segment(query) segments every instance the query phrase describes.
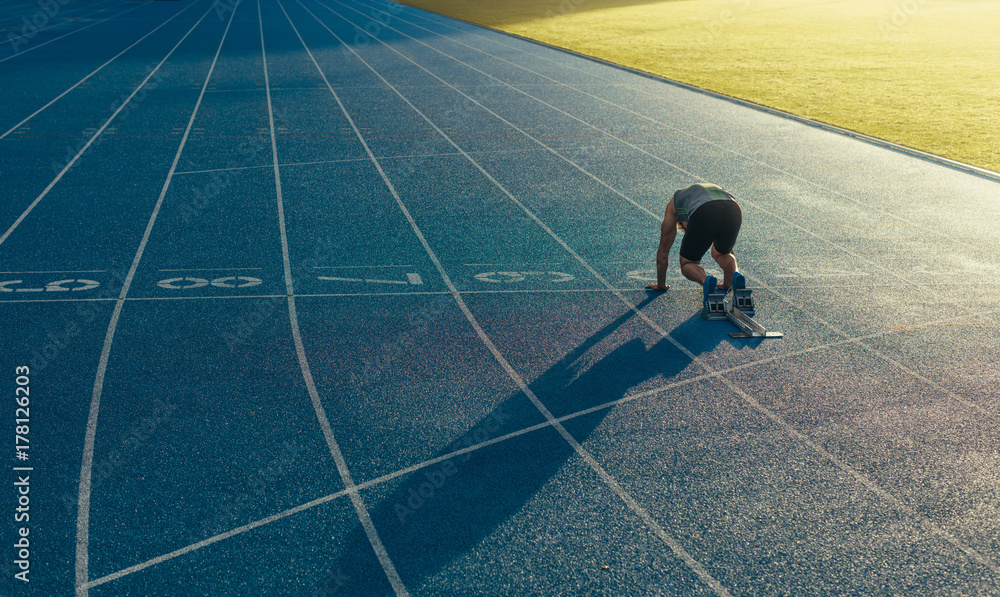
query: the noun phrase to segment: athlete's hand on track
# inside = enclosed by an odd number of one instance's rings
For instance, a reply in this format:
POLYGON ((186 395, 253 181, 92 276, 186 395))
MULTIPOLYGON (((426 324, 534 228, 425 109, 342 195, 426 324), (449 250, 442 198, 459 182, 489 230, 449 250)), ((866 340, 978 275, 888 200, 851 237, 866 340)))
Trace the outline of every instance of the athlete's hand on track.
POLYGON ((664 291, 669 290, 670 286, 665 284, 661 287, 657 284, 652 284, 648 285, 644 288, 659 291, 664 291))

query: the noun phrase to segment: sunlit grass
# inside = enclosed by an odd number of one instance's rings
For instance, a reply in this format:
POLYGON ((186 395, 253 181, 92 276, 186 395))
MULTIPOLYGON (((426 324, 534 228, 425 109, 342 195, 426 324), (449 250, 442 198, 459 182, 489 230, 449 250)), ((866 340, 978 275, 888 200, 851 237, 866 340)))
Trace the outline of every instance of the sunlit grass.
POLYGON ((987 169, 1000 172, 1000 48, 1000 2, 985 0, 854 0, 815 2, 783 0, 480 0, 404 0, 410 4, 538 40, 673 79, 987 169))

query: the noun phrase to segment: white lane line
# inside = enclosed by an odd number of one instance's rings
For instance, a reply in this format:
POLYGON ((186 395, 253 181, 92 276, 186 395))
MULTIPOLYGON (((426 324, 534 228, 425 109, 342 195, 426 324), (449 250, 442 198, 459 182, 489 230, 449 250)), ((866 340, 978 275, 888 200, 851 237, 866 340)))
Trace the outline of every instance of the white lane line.
MULTIPOLYGON (((46 15, 47 19, 53 20, 51 25, 47 22, 43 27, 33 29, 32 34, 36 35, 43 32, 74 24, 78 21, 91 18, 111 9, 126 5, 126 2, 113 3, 108 0, 99 0, 90 6, 84 7, 75 6, 65 11, 60 11, 52 15, 46 15), (87 8, 94 9, 87 13, 77 14, 87 8), (54 19, 61 16, 61 22, 55 22, 54 19)), ((7 1, 4 7, 5 13, 0 16, 0 30, 9 32, 18 30, 20 24, 22 32, 29 25, 37 27, 36 23, 31 23, 26 12, 35 11, 42 7, 38 4, 25 1, 17 2, 7 1), (19 17, 23 17, 20 22, 15 21, 19 17)), ((51 11, 43 10, 47 13, 51 11)))
MULTIPOLYGON (((271 94, 260 4, 259 0, 257 4, 267 102, 279 221, 289 315, 295 347, 301 371, 315 412, 332 457, 368 539, 397 597, 405 597, 409 594, 377 532, 363 499, 356 487, 344 457, 335 438, 313 378, 302 339, 297 318, 291 266, 285 222, 283 200, 271 94)), ((297 29, 279 0, 278 3, 296 34, 315 64, 315 60, 299 34, 297 29)))
POLYGON ((159 269, 158 272, 175 272, 198 271, 234 271, 257 270, 261 270, 264 268, 256 267, 221 267, 217 268, 194 268, 172 269, 159 269))
MULTIPOLYGON (((325 160, 304 162, 281 163, 281 168, 330 164, 334 164, 358 162, 368 162, 368 157, 362 157, 360 158, 347 158, 332 160, 325 160)), ((248 170, 255 169, 272 168, 271 164, 266 165, 223 168, 177 172, 180 175, 210 173, 232 171, 248 170)), ((393 156, 383 159, 407 159, 428 158, 437 157, 443 155, 459 155, 454 153, 447 154, 431 154, 400 156, 393 156)))
POLYGON ((106 298, 96 298, 56 299, 22 299, 0 300, 0 305, 9 303, 14 304, 19 304, 32 303, 32 304, 53 302, 64 303, 91 302, 111 302, 118 299, 108 297, 106 298))
POLYGON ((393 268, 412 268, 415 266, 409 265, 346 265, 342 266, 313 266, 314 269, 370 269, 393 268))
MULTIPOLYGON (((76 592, 78 597, 88 597, 87 583, 89 579, 89 525, 91 494, 91 480, 99 410, 110 353, 117 326, 128 292, 149 239, 157 217, 189 135, 231 24, 236 8, 235 6, 212 62, 163 186, 153 210, 113 311, 105 338, 96 375, 88 419, 82 457, 78 504, 75 575, 76 592)), ((163 64, 215 7, 216 1, 175 45, 157 67, 163 64)))
MULTIPOLYGON (((763 405, 726 377, 719 377, 720 381, 753 408, 765 416, 781 428, 791 437, 813 450, 873 493, 920 523, 925 529, 950 543, 971 558, 1000 576, 1000 568, 996 563, 960 541, 953 535, 877 484, 788 423, 776 413, 763 405)), ((469 155, 465 154, 468 160, 531 219, 608 289, 614 288, 593 266, 574 250, 536 215, 469 155)), ((675 339, 663 328, 641 311, 622 293, 611 291, 619 300, 665 339, 687 355, 697 365, 709 373, 715 372, 713 367, 675 339)), ((350 47, 344 45, 363 62, 436 130, 458 150, 463 151, 451 138, 418 109, 390 83, 382 77, 350 47)), ((406 57, 378 38, 365 32, 369 36, 454 89, 458 90, 412 60, 406 57)), ((317 0, 319 4, 360 31, 364 30, 317 0)), ((466 96, 499 119, 503 119, 471 98, 466 96)), ((461 296, 456 292, 457 300, 464 306, 461 296)), ((323 25, 329 32, 340 40, 324 23, 323 25)), ((659 217, 644 209, 658 221, 659 217)), ((595 181, 600 179, 588 173, 595 181)), ((508 122, 511 126, 520 131, 516 126, 508 122)), ((451 281, 445 278, 447 285, 451 281)))
POLYGON ((260 169, 270 169, 273 167, 269 164, 266 165, 220 168, 201 170, 180 171, 175 174, 178 176, 188 175, 193 174, 200 174, 238 171, 260 169))
POLYGON ((369 279, 347 278, 335 277, 318 277, 318 279, 326 281, 364 282, 369 283, 391 284, 406 285, 411 283, 408 281, 391 280, 369 279))
POLYGON ((64 274, 87 273, 105 273, 109 270, 44 270, 40 271, 6 271, 0 272, 0 274, 64 274))
MULTIPOLYGON (((617 141, 673 169, 683 173, 694 179, 704 180, 696 174, 610 132, 602 129, 578 117, 552 105, 504 81, 401 31, 385 23, 384 28, 392 30, 464 66, 496 81, 500 84, 529 98, 599 133, 617 141)), ((504 123, 561 159, 628 203, 658 220, 662 217, 587 170, 569 158, 514 123, 506 119, 399 51, 379 40, 391 50, 474 103, 504 123)), ((886 273, 891 273, 890 269, 877 262, 854 253, 848 248, 828 239, 788 218, 783 217, 744 197, 739 197, 741 204, 753 207, 767 214, 771 217, 797 229, 851 256, 855 259, 865 262, 871 267, 879 269, 886 273)), ((352 21, 320 3, 325 8, 347 22, 357 27, 352 21)), ((332 0, 365 17, 364 13, 344 4, 340 0, 332 0)))
POLYGON ((461 265, 465 266, 492 267, 505 267, 528 266, 560 266, 565 264, 565 262, 531 262, 527 263, 465 263, 461 265))
MULTIPOLYGON (((379 40, 382 43, 404 58, 479 106, 486 111, 572 165, 582 172, 644 212, 659 221, 660 217, 636 202, 617 189, 605 182, 523 130, 448 83, 441 78, 403 54, 379 40)), ((422 41, 411 37, 385 24, 384 27, 391 29, 427 47, 509 87, 598 131, 615 139, 624 144, 634 148, 669 167, 676 169, 696 178, 700 178, 694 174, 672 163, 612 134, 586 122, 570 114, 558 109, 531 95, 449 55, 428 45, 422 41)), ((867 262, 871 267, 892 274, 892 269, 882 265, 852 251, 848 248, 826 238, 790 220, 777 215, 755 203, 742 199, 741 203, 760 210, 772 217, 782 221, 831 246, 835 249, 845 253, 857 261, 867 262)), ((935 388, 943 392, 956 401, 967 407, 972 408, 992 418, 996 418, 997 414, 991 413, 982 407, 937 384, 932 384, 935 388)), ((744 158, 753 161, 757 161, 725 147, 696 136, 684 133, 693 138, 710 144, 744 158)), ((903 368, 898 363, 872 347, 864 345, 865 349, 886 361, 903 368)), ((595 96, 591 96, 613 106, 630 112, 664 126, 669 125, 619 106, 595 96)), ((817 318, 824 325, 839 334, 846 336, 848 335, 832 324, 817 318)), ((800 305, 795 305, 786 297, 781 297, 784 301, 789 303, 815 318, 811 310, 805 309, 800 305)), ((829 192, 840 195, 853 201, 858 201, 831 189, 817 185, 820 188, 829 192)), ((781 170, 777 170, 806 182, 810 181, 781 170)), ((354 24, 328 7, 326 8, 347 22, 354 24)), ((897 217, 910 225, 919 226, 913 222, 897 217)), ((681 133, 680 129, 675 129, 681 133)), ((775 292, 772 287, 771 292, 775 292)), ((352 8, 356 12, 360 12, 352 8)))
MULTIPOLYGON (((273 165, 268 164, 263 165, 249 166, 242 166, 201 170, 194 170, 178 172, 178 175, 200 174, 222 172, 262 169, 273 169, 273 165)), ((348 159, 318 161, 314 162, 292 163, 284 163, 280 165, 282 168, 296 166, 331 164, 368 161, 366 158, 346 158, 348 159)))
MULTIPOLYGON (((458 290, 463 295, 518 294, 569 294, 592 293, 638 293, 644 289, 635 287, 608 287, 596 288, 544 289, 536 288, 506 289, 458 290)), ((330 293, 294 293, 296 298, 412 296, 450 294, 450 291, 421 291, 417 292, 352 292, 330 293)), ((215 300, 230 300, 279 297, 284 299, 288 294, 275 295, 263 294, 242 294, 230 296, 173 296, 127 297, 126 301, 215 300)), ((0 303, 26 303, 114 301, 116 298, 76 298, 26 299, 0 299, 0 303)), ((968 312, 978 314, 983 321, 973 321, 963 316, 958 316, 948 319, 962 319, 963 323, 956 323, 951 325, 999 327, 1000 322, 996 316, 983 313, 981 309, 968 312)), ((887 329, 895 329, 906 332, 917 328, 946 326, 943 324, 929 324, 922 321, 911 323, 903 323, 881 326, 887 329)), ((789 302, 770 287, 759 285, 760 290, 770 292, 797 310, 806 310, 803 306, 796 303, 789 302)), ((983 407, 968 402, 967 406, 981 411, 992 418, 997 418, 997 414, 983 411, 983 407)), ((935 385, 936 388, 961 402, 963 398, 954 395, 945 388, 935 385)), ((677 289, 678 293, 700 296, 700 291, 677 289)), ((848 333, 831 326, 832 331, 846 337, 851 337, 848 333)), ((820 287, 807 286, 802 288, 821 288, 844 289, 843 286, 820 287)), ((831 325, 814 315, 811 316, 824 326, 831 325)), ((951 285, 957 287, 968 287, 966 282, 951 285)), ((782 289, 799 287, 783 287, 782 289)), ((864 289, 876 288, 872 286, 864 289)))
MULTIPOLYGON (((1 246, 13 232, 81 157, 100 136, 111 123, 145 85, 159 70, 169 57, 174 52, 181 42, 178 42, 145 78, 95 133, 91 137, 87 142, 61 170, 42 192, 15 221, 10 227, 0 238, 1 246)), ((193 26, 181 40, 182 41, 194 30, 193 26)), ((205 18, 204 14, 196 24, 201 22, 205 18)), ((196 4, 192 3, 186 10, 196 4)))
MULTIPOLYGON (((563 288, 551 290, 540 288, 528 288, 517 290, 492 289, 480 290, 458 290, 462 294, 563 294, 631 292, 641 292, 641 288, 603 287, 599 288, 563 288)), ((125 301, 208 301, 242 299, 277 298, 286 298, 288 294, 242 294, 225 296, 128 296, 125 301)), ((427 296, 451 294, 447 289, 439 291, 405 292, 337 292, 295 293, 295 298, 350 297, 355 296, 377 297, 394 296, 427 296)), ((0 299, 0 304, 7 303, 69 303, 118 300, 113 298, 53 298, 51 299, 0 299)), ((919 322, 911 324, 902 323, 898 325, 882 327, 906 332, 918 327, 937 327, 936 325, 919 322)), ((968 325, 996 327, 1000 324, 995 316, 982 315, 987 321, 964 322, 960 325, 968 325)), ((700 296, 700 291, 691 290, 687 294, 700 296)), ((844 336, 850 337, 847 332, 832 330, 844 336)), ((979 406, 969 404, 969 408, 983 409, 979 406)), ((761 289, 773 292, 771 288, 761 287, 761 289)), ((948 393, 948 389, 938 388, 944 393, 948 393)), ((797 310, 803 307, 792 304, 797 310)), ((984 413, 995 418, 993 413, 984 413)), ((964 283, 956 286, 969 286, 964 283)))
MULTIPOLYGON (((669 547, 676 557, 680 560, 720 597, 730 597, 728 590, 703 567, 701 563, 694 559, 675 537, 667 532, 596 460, 565 428, 544 405, 534 393, 522 377, 509 363, 483 329, 469 308, 390 180, 375 156, 313 56, 314 62, 341 108, 403 214, 462 312, 482 342, 500 366, 538 410, 574 451, 598 476, 605 485, 626 504, 629 509, 644 522, 648 529, 669 547)), ((338 36, 299 0, 299 4, 335 38, 419 114, 445 139, 474 164, 478 164, 435 124, 421 112, 379 73, 338 36)))
MULTIPOLYGON (((727 374, 752 368, 757 365, 771 363, 802 355, 847 345, 882 336, 892 335, 892 332, 880 332, 866 336, 844 340, 777 355, 764 359, 688 378, 602 404, 561 416, 554 421, 561 423, 607 409, 648 398, 653 399, 684 386, 715 379, 727 374)), ((168 553, 89 582, 90 587, 105 583, 192 552, 202 548, 329 502, 349 494, 346 489, 316 499, 168 553)), ((423 461, 356 485, 359 491, 385 483, 451 459, 520 437, 532 432, 553 427, 553 421, 547 421, 527 427, 423 461)), ((451 295, 450 291, 435 294, 451 295)), ((273 298, 285 298, 283 294, 273 298)))
MULTIPOLYGON (((836 195, 866 209, 874 209, 871 201, 863 201, 831 188, 737 151, 728 146, 713 142, 706 138, 688 132, 677 127, 590 93, 573 85, 548 76, 516 63, 490 53, 450 37, 403 19, 398 19, 401 21, 455 43, 550 81, 555 85, 571 89, 598 101, 656 124, 729 153, 736 155, 746 160, 793 178, 819 189, 836 195)), ((955 241, 954 237, 943 231, 938 227, 927 227, 912 221, 894 212, 875 208, 874 211, 883 217, 889 217, 904 223, 900 225, 916 227, 945 239, 955 241)), ((705 90, 663 78, 662 82, 670 84, 679 89, 697 89, 700 93, 705 90)), ((414 40, 471 68, 478 70, 454 57, 419 40, 414 40)), ((653 93, 640 86, 634 88, 645 96, 663 100, 661 96, 653 93)), ((572 68, 590 76, 604 80, 595 74, 580 70, 564 64, 552 61, 561 66, 572 68)), ((543 101, 507 83, 503 83, 546 105, 543 101)), ((707 93, 731 101, 733 98, 712 92, 707 93)), ((479 70, 483 74, 499 81, 501 80, 479 70)), ((388 15, 386 11, 373 7, 377 11, 388 15)), ((819 124, 804 118, 805 123, 819 124)), ((703 114, 709 114, 704 110, 698 110, 703 114)), ((746 104, 737 100, 742 106, 746 104)), ((958 164, 963 167, 967 164, 958 164)), ((530 54, 540 58, 541 56, 530 54)), ((907 150, 910 148, 901 148, 907 150)))
MULTIPOLYGON (((398 160, 431 159, 460 156, 458 152, 443 152, 423 154, 379 156, 381 160, 398 160)), ((367 156, 359 158, 349 158, 303 162, 281 163, 281 168, 359 162, 368 162, 367 156)), ((183 171, 177 172, 176 175, 196 174, 269 168, 273 167, 269 165, 249 166, 183 171)), ((516 153, 526 153, 543 151, 540 149, 515 149, 517 150, 477 151, 468 152, 474 155, 480 154, 499 155, 504 155, 516 153)), ((581 146, 577 147, 567 147, 562 149, 571 150, 591 149, 590 146, 581 146)))
MULTIPOLYGON (((21 56, 49 44, 102 23, 114 18, 117 18, 142 6, 142 4, 137 4, 121 12, 75 30, 66 33, 60 36, 38 44, 33 44, 28 48, 22 51, 18 51, 0 60, 0 64, 15 57, 21 56)), ((114 9, 127 4, 123 3, 112 7, 105 7, 93 12, 78 18, 87 18, 91 15, 104 11, 114 9)))
POLYGON ((88 582, 85 586, 86 590, 123 577, 208 546, 293 515, 330 502, 348 494, 347 490, 342 491, 324 496, 276 514, 233 529, 179 549, 88 582))
MULTIPOLYGON (((863 349, 909 375, 929 385, 952 400, 981 415, 994 420, 1000 418, 1000 413, 992 412, 985 407, 966 398, 936 382, 920 374, 915 370, 893 358, 884 352, 869 344, 861 343, 863 349)), ((773 287, 769 287, 756 279, 755 285, 762 289, 767 291, 783 302, 804 313, 825 327, 842 336, 848 337, 849 333, 822 318, 812 309, 807 309, 793 301, 787 296, 776 291, 773 287)), ((984 317, 982 311, 965 308, 965 315, 957 317, 960 321, 964 321, 970 325, 992 325, 986 321, 969 323, 966 321, 972 316, 979 318, 984 317)), ((907 324, 900 324, 901 331, 906 331, 907 324)))
POLYGON ((192 4, 179 11, 175 15, 164 21, 135 42, 94 70, 40 108, 0 135, 0 140, 5 138, 33 118, 81 85, 94 75, 115 61, 120 57, 158 30, 163 27, 186 11, 195 5, 192 4))

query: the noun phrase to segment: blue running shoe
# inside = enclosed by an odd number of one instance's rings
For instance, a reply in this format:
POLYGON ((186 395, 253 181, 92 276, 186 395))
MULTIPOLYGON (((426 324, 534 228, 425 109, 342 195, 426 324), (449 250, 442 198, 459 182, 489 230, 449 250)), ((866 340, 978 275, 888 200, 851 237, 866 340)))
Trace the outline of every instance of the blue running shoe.
POLYGON ((746 288, 746 280, 744 276, 739 272, 735 272, 732 283, 732 288, 735 290, 742 290, 746 288))
POLYGON ((713 276, 707 276, 704 282, 703 287, 703 302, 707 310, 708 300, 708 295, 711 294, 716 293, 717 279, 713 276))

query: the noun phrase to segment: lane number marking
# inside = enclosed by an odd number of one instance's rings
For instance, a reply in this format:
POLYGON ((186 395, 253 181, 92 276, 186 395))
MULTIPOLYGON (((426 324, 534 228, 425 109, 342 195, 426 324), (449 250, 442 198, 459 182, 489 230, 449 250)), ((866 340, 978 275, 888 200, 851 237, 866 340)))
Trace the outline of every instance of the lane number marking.
POLYGON ((93 289, 98 287, 100 283, 96 281, 85 279, 65 279, 47 283, 43 288, 12 288, 12 286, 22 284, 24 280, 10 280, 0 282, 0 292, 50 292, 73 291, 84 291, 93 289))
POLYGON ((422 277, 416 273, 406 273, 407 280, 401 280, 367 279, 355 278, 333 277, 319 276, 318 280, 345 282, 355 282, 381 284, 410 285, 423 285, 422 277))
POLYGON ((210 285, 222 288, 246 288, 256 286, 262 283, 261 279, 253 277, 241 276, 227 276, 210 280, 202 278, 192 277, 181 277, 166 279, 156 283, 159 287, 171 290, 185 290, 198 288, 210 285))
POLYGON ((499 272, 485 272, 474 275, 476 279, 482 282, 491 283, 513 283, 525 281, 528 276, 552 276, 546 281, 554 283, 563 283, 576 279, 573 275, 564 272, 552 271, 523 271, 519 272, 501 271, 499 272))

